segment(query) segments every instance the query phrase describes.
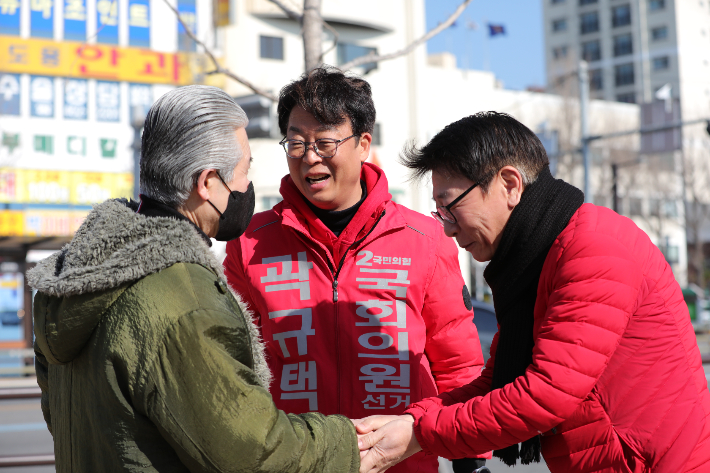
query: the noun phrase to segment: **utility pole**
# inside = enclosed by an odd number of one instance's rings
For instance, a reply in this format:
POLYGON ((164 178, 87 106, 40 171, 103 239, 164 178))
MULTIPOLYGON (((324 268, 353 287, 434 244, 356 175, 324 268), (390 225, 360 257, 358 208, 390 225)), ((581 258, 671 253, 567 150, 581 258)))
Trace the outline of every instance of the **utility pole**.
POLYGON ((131 147, 133 149, 134 167, 133 171, 134 181, 134 185, 133 200, 140 202, 140 169, 141 147, 142 133, 145 117, 143 107, 139 106, 133 106, 131 110, 131 125, 134 130, 134 138, 131 147))
POLYGON ((612 184, 613 204, 613 208, 614 212, 619 213, 618 190, 618 166, 616 163, 612 163, 611 167, 612 169, 612 184))
POLYGON ((588 65, 586 61, 580 61, 578 73, 580 102, 581 145, 584 169, 584 189, 585 203, 591 203, 593 200, 590 179, 590 163, 589 140, 589 125, 588 121, 589 95, 589 84, 588 65))

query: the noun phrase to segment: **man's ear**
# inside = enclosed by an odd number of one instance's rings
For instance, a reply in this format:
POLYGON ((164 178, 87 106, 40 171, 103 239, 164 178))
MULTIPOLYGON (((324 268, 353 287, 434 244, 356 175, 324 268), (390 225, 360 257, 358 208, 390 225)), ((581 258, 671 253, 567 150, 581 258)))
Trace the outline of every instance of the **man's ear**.
POLYGON ((369 157, 372 140, 372 134, 365 132, 360 136, 358 145, 361 149, 360 160, 363 164, 369 157))
POLYGON ((503 185, 504 185, 507 199, 507 203, 510 209, 511 209, 518 205, 520 201, 524 187, 522 176, 519 170, 512 166, 504 166, 499 172, 503 185))
POLYGON ((204 169, 199 175, 197 179, 196 186, 196 192, 204 201, 208 201, 211 197, 211 193, 213 189, 214 183, 214 178, 218 179, 217 172, 213 169, 204 169))

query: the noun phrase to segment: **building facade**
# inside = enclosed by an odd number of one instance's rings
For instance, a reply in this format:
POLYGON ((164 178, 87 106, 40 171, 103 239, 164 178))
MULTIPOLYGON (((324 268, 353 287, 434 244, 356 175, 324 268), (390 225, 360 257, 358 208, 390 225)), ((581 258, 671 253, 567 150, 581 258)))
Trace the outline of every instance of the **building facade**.
MULTIPOLYGON (((668 222, 679 222, 687 234, 686 243, 706 239, 710 217, 708 209, 710 180, 710 141, 703 119, 710 118, 710 3, 706 0, 542 0, 544 24, 546 67, 549 90, 563 96, 578 96, 576 74, 581 60, 588 62, 591 98, 641 104, 639 128, 682 122, 701 122, 661 133, 647 134, 641 137, 638 155, 610 159, 621 173, 634 173, 623 192, 629 195, 625 205, 642 220, 653 221, 651 234, 658 234, 656 243, 666 252, 669 260, 678 260, 676 250, 666 250, 668 222)), ((705 273, 708 266, 707 256, 691 250, 688 269, 691 279, 704 285, 699 275, 705 273)))
MULTIPOLYGON (((1 0, 0 5, 0 273, 27 270, 27 252, 58 249, 70 239, 94 204, 109 198, 134 196, 134 124, 140 125, 153 101, 172 87, 202 81, 201 62, 194 43, 186 34, 170 7, 162 0, 1 0)), ((171 0, 190 28, 205 37, 213 36, 212 2, 205 0, 171 0)))

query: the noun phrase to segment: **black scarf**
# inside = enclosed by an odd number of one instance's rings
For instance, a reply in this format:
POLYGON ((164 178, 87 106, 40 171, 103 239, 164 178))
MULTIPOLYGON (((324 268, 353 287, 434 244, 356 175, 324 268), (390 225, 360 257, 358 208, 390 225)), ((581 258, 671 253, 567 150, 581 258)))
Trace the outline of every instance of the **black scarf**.
MULTIPOLYGON (((532 363, 534 310, 539 280, 544 262, 551 247, 557 237, 568 224, 570 219, 584 201, 584 195, 580 190, 561 180, 555 179, 546 166, 540 173, 536 181, 524 189, 520 202, 513 211, 503 231, 499 245, 484 273, 484 277, 491 288, 497 320, 500 326, 491 389, 498 389, 513 382, 517 377, 524 375, 526 369, 532 363)), ((494 451, 494 455, 510 466, 515 466, 519 457, 523 465, 540 461, 540 441, 537 435, 522 443, 521 449, 515 444, 506 448, 494 451)))

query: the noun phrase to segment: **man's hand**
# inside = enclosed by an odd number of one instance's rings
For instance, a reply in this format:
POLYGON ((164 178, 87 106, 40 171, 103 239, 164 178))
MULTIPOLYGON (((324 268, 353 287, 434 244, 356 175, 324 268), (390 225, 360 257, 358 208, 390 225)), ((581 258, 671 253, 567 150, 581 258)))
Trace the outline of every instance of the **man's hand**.
MULTIPOLYGON (((351 419, 354 424, 359 435, 367 434, 380 428, 390 422, 405 416, 393 415, 374 415, 361 419, 351 419)), ((407 415, 406 417, 410 418, 412 417, 407 415)))
POLYGON ((371 430, 365 435, 359 436, 359 447, 361 451, 361 460, 360 473, 377 473, 382 472, 399 462, 418 452, 421 448, 414 434, 413 427, 414 419, 408 415, 400 416, 375 416, 367 418, 357 426, 357 431, 371 430))

